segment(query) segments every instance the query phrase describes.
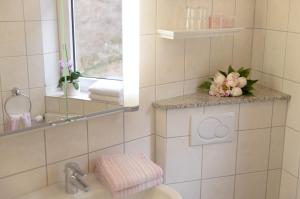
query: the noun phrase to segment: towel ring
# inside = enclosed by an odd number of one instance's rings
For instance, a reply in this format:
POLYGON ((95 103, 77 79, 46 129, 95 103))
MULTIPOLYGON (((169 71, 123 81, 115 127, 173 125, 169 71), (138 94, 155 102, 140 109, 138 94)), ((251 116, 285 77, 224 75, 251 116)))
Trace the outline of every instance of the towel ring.
POLYGON ((10 102, 17 97, 23 97, 27 102, 29 106, 28 109, 29 109, 28 112, 31 112, 32 106, 31 100, 30 99, 27 95, 23 94, 19 88, 14 88, 10 91, 12 92, 12 96, 10 96, 10 97, 6 99, 4 106, 5 112, 7 115, 11 115, 12 114, 8 113, 8 110, 7 110, 9 102, 10 102))

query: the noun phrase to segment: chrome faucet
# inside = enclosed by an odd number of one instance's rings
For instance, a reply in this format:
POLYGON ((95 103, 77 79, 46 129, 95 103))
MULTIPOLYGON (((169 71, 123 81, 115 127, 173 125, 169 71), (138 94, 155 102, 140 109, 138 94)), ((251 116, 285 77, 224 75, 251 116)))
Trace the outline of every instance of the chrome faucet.
POLYGON ((78 193, 78 190, 85 191, 83 192, 88 192, 89 190, 89 188, 87 184, 83 179, 87 174, 82 171, 77 163, 70 162, 65 165, 65 189, 66 193, 70 194, 74 194, 78 193))

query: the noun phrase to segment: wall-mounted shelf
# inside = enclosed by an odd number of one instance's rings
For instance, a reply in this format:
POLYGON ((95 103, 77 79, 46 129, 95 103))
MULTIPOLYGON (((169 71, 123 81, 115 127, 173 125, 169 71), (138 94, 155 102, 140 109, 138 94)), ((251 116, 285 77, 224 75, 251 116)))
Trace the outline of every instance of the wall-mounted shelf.
POLYGON ((161 38, 170 39, 172 40, 177 39, 189 39, 205 37, 215 37, 220 36, 229 35, 233 33, 242 31, 245 28, 224 28, 220 29, 212 29, 192 30, 167 30, 159 29, 158 32, 161 38))

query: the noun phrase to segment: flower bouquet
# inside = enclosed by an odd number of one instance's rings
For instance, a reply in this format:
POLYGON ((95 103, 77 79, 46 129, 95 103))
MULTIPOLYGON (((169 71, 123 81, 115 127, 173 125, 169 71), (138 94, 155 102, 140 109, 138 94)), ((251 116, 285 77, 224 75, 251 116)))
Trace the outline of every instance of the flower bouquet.
POLYGON ((254 90, 253 85, 259 80, 252 80, 248 79, 249 75, 250 75, 251 69, 249 68, 241 68, 236 71, 231 67, 233 66, 229 66, 228 71, 227 73, 223 71, 219 71, 215 76, 208 81, 203 82, 199 87, 200 88, 209 91, 209 95, 213 96, 224 97, 234 97, 243 96, 241 95, 249 96, 253 95, 252 91, 254 90))

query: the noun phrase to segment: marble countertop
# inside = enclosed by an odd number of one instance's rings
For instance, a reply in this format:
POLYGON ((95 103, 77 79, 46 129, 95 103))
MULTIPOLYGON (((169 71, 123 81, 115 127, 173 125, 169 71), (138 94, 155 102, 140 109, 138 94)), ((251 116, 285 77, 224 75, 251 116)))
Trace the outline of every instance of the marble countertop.
POLYGON ((256 86, 252 96, 230 97, 219 97, 209 96, 207 92, 203 91, 200 91, 194 94, 177 97, 172 98, 158 101, 152 105, 156 108, 163 109, 175 109, 194 108, 208 106, 210 106, 232 104, 246 103, 263 102, 277 100, 290 100, 291 96, 275 90, 262 86, 256 86))

